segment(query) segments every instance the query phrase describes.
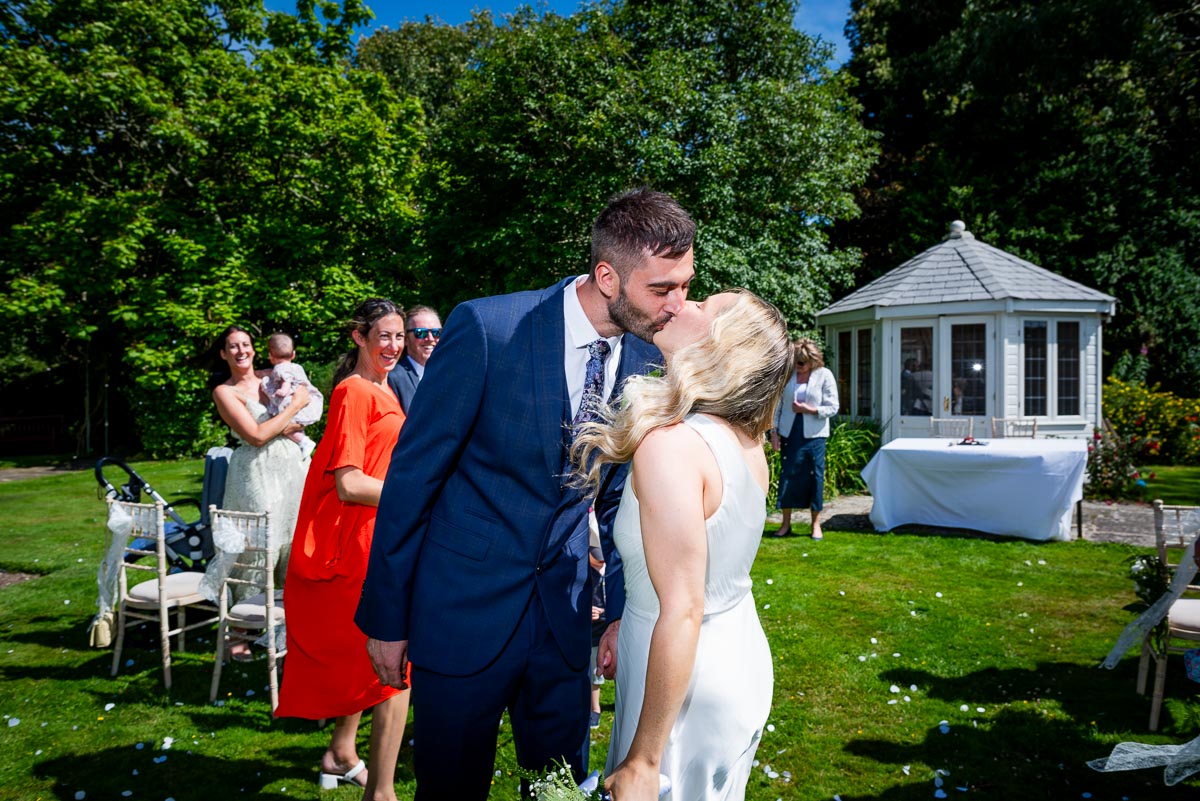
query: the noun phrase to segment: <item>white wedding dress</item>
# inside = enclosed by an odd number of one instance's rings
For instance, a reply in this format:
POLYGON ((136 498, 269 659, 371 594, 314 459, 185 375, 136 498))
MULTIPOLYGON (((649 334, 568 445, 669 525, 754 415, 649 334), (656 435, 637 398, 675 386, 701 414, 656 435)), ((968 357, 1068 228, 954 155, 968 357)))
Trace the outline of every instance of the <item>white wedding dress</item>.
MULTIPOLYGON (((723 478, 724 494, 718 510, 707 520, 708 562, 705 584, 705 609, 690 685, 664 753, 659 771, 670 779, 673 788, 666 797, 675 801, 711 801, 743 798, 754 758, 770 709, 773 684, 771 656, 751 591, 750 571, 756 555, 766 517, 765 498, 730 432, 709 418, 693 414, 684 421, 705 439, 715 457, 723 478)), ((631 476, 626 485, 614 523, 614 541, 624 564, 626 604, 619 632, 615 716, 606 771, 610 774, 625 757, 631 745, 643 703, 651 637, 659 611, 658 598, 647 571, 638 504, 631 476)))
MULTIPOLYGON (((277 436, 261 447, 248 444, 235 434, 239 442, 230 457, 222 508, 233 511, 270 512, 270 541, 279 547, 276 559, 276 587, 282 587, 309 461, 303 461, 299 446, 287 437, 277 436)), ((219 553, 210 563, 201 584, 201 592, 214 599, 226 576, 242 568, 242 558, 235 554, 219 553)), ((250 413, 259 425, 271 417, 265 406, 257 400, 243 398, 250 413)), ((235 595, 244 594, 249 589, 240 585, 235 595)))

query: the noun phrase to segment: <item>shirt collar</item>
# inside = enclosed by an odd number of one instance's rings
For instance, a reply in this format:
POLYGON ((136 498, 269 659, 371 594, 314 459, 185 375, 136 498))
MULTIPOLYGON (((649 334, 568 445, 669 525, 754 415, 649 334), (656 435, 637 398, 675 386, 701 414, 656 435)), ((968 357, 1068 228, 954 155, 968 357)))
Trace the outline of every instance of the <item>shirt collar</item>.
POLYGON ((571 348, 580 349, 585 348, 592 342, 598 339, 606 339, 614 353, 621 336, 604 338, 597 332, 584 311, 578 297, 577 288, 588 276, 581 276, 574 281, 568 283, 564 291, 564 317, 567 340, 571 348))

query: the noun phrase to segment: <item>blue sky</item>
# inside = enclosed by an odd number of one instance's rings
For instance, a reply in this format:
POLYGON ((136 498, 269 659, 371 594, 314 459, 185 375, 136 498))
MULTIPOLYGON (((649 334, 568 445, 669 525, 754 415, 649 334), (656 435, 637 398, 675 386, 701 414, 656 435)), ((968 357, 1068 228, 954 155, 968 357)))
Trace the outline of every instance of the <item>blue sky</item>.
MULTIPOLYGON (((497 17, 513 11, 517 6, 527 4, 519 0, 366 0, 368 6, 375 12, 376 20, 362 31, 368 33, 375 28, 384 25, 394 28, 405 20, 422 21, 427 15, 437 17, 447 23, 458 24, 467 20, 472 10, 478 8, 489 8, 497 17)), ((835 62, 840 63, 849 58, 849 51, 844 38, 843 29, 849 13, 849 0, 803 0, 795 23, 800 30, 836 44, 835 62)), ((578 8, 579 0, 551 0, 545 4, 559 14, 568 15, 578 8)), ((268 9, 292 12, 295 8, 294 0, 264 0, 268 9)), ((531 0, 529 4, 536 4, 536 0, 531 0)))

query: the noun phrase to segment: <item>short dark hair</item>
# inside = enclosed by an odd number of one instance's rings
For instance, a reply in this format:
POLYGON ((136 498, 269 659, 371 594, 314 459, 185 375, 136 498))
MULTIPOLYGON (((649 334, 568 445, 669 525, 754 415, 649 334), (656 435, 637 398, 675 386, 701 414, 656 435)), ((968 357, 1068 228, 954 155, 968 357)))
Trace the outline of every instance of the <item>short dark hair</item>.
POLYGON ((685 209, 671 196, 645 187, 640 187, 614 195, 592 225, 591 272, 602 261, 611 264, 623 280, 642 262, 646 255, 679 259, 692 248, 697 226, 685 209))

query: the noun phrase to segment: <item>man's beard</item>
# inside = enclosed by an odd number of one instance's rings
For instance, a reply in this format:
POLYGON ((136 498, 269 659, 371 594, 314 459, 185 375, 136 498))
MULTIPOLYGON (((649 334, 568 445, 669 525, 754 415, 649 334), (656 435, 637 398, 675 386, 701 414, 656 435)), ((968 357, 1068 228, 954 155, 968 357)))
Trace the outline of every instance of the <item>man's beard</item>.
POLYGON ((652 343, 653 336, 659 330, 671 319, 669 315, 657 321, 632 304, 628 299, 623 287, 618 292, 617 297, 608 305, 607 309, 610 320, 619 326, 625 331, 633 334, 648 343, 652 343))

